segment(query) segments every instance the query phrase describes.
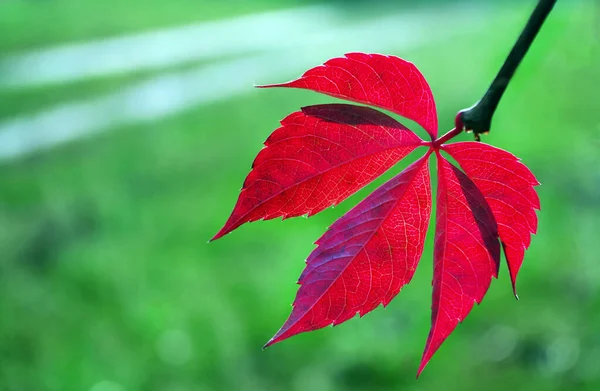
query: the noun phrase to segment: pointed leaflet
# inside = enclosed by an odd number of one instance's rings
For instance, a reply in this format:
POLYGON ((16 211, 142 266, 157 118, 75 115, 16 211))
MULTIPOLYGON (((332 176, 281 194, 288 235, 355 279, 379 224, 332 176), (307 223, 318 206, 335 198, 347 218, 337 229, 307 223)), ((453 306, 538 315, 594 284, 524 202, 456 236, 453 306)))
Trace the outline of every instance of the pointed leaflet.
POLYGON ((300 287, 290 317, 266 346, 273 344, 296 334, 321 328, 331 324, 337 325, 353 317, 358 313, 362 316, 371 311, 380 304, 387 305, 411 279, 422 253, 431 210, 431 194, 427 154, 386 183, 333 224, 327 232, 316 242, 318 246, 308 258, 306 267, 299 280, 300 287))
POLYGON ((465 319, 475 302, 480 303, 488 289, 492 276, 497 277, 500 250, 496 223, 491 211, 484 198, 475 185, 465 174, 438 153, 438 178, 436 224, 436 232, 434 246, 434 268, 432 310, 432 324, 418 373, 420 374, 432 356, 457 325, 465 319))
POLYGON ((501 149, 486 144, 471 142, 461 142, 443 146, 444 150, 450 154, 460 165, 469 177, 477 186, 490 206, 498 225, 499 233, 503 246, 508 265, 514 292, 516 296, 516 278, 524 257, 524 253, 530 244, 530 233, 536 233, 537 227, 537 218, 535 210, 540 208, 539 199, 534 189, 539 183, 531 171, 512 154, 501 149))
POLYGON ((416 122, 428 132, 433 140, 437 137, 438 126, 436 109, 433 95, 426 80, 414 64, 394 56, 387 56, 378 54, 348 53, 345 57, 332 59, 320 66, 311 69, 304 73, 299 79, 286 83, 271 85, 264 87, 289 87, 307 89, 337 97, 383 108, 389 110, 416 122))
POLYGON ((270 219, 281 216, 285 218, 307 214, 312 215, 340 202, 379 176, 421 144, 422 140, 411 131, 387 115, 369 108, 342 104, 327 104, 307 107, 290 115, 281 121, 282 126, 271 135, 254 161, 253 168, 247 178, 231 216, 213 240, 219 238, 244 223, 261 219, 270 219))

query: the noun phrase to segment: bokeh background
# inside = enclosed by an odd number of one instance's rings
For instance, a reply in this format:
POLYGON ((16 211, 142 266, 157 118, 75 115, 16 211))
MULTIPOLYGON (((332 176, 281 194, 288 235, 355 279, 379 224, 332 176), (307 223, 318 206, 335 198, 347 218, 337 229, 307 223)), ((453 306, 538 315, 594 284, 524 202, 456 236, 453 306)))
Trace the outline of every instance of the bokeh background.
POLYGON ((310 92, 291 90, 256 90, 252 85, 290 80, 308 68, 348 51, 387 52, 415 62, 429 80, 438 104, 442 132, 451 128, 455 112, 479 100, 527 19, 536 1, 418 1, 168 0, 0 0, 0 391, 117 391, 140 390, 183 391, 536 390, 600 390, 600 74, 600 4, 597 0, 560 1, 503 98, 486 142, 511 151, 523 159, 543 184, 538 189, 542 204, 539 231, 527 253, 519 284, 520 301, 514 300, 505 266, 484 300, 444 344, 417 382, 414 377, 429 328, 432 261, 432 232, 413 282, 388 307, 336 327, 300 335, 263 351, 261 347, 286 319, 297 288, 295 282, 315 241, 328 225, 392 174, 409 164, 413 156, 336 208, 314 217, 251 223, 213 243, 206 243, 227 219, 252 160, 280 119, 304 105, 336 101, 310 92))

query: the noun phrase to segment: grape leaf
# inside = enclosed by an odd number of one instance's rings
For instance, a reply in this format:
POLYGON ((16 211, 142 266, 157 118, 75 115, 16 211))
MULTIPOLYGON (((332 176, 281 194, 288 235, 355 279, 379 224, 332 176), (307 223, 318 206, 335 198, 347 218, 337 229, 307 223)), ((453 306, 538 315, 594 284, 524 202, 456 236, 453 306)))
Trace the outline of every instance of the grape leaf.
POLYGON ((530 170, 513 155, 500 149, 478 142, 444 143, 449 137, 437 137, 437 115, 432 93, 425 79, 413 64, 396 57, 376 54, 350 53, 308 71, 298 79, 288 83, 265 86, 302 88, 386 109, 418 123, 430 134, 432 141, 427 142, 389 116, 369 107, 341 104, 309 106, 285 118, 257 156, 230 217, 213 239, 217 239, 247 222, 278 217, 310 216, 339 203, 375 179, 418 147, 427 150, 422 157, 383 185, 334 223, 316 243, 298 282, 300 286, 289 318, 265 347, 300 333, 342 323, 358 314, 362 316, 380 305, 386 306, 412 278, 422 253, 432 206, 428 160, 431 154, 436 154, 438 178, 431 327, 419 368, 419 375, 442 343, 467 316, 475 303, 481 303, 493 278, 497 278, 501 244, 505 254, 515 295, 516 278, 532 235, 537 229, 536 211, 541 207, 534 187, 539 184, 530 170), (442 151, 454 158, 462 170, 442 156, 442 151))

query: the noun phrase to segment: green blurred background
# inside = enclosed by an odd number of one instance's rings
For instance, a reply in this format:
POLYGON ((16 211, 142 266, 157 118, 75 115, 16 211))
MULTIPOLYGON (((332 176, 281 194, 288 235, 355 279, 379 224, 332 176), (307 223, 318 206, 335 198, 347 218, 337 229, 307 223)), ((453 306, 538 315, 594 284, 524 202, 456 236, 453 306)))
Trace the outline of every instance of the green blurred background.
POLYGON ((227 219, 256 152, 281 118, 304 105, 335 101, 313 93, 293 90, 255 90, 251 85, 289 80, 307 68, 348 51, 385 52, 416 62, 431 84, 439 109, 441 132, 451 128, 455 112, 474 103, 485 90, 525 22, 536 1, 396 1, 392 2, 269 0, 43 0, 0 0, 0 391, 106 391, 151 390, 171 391, 298 390, 326 391, 393 390, 600 390, 600 179, 600 5, 596 0, 560 1, 503 98, 486 142, 519 155, 542 182, 540 223, 519 278, 520 301, 514 300, 505 266, 483 302, 442 346, 418 381, 413 380, 429 328, 432 264, 431 233, 416 277, 388 307, 336 327, 303 334, 262 351, 261 347, 286 319, 297 288, 295 282, 316 239, 338 217, 378 185, 410 162, 411 158, 339 206, 313 217, 248 224, 215 243, 206 243, 227 219), (111 69, 111 60, 123 66, 111 69))

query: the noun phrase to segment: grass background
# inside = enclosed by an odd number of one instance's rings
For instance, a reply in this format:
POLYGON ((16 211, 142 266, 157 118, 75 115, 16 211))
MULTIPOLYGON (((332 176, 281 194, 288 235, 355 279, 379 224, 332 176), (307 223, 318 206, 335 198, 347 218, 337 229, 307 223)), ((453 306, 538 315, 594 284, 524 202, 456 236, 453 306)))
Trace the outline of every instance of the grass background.
MULTIPOLYGON (((264 351, 260 349, 286 318, 297 287, 295 282, 315 241, 329 224, 397 170, 408 164, 408 160, 339 206, 313 217, 249 224, 215 243, 205 243, 227 218, 253 158, 280 118, 304 105, 333 100, 303 91, 255 91, 223 102, 198 107, 160 121, 121 128, 0 165, 0 391, 225 390, 491 390, 597 390, 600 385, 600 241, 600 137, 598 4, 589 1, 560 2, 509 88, 494 119, 493 132, 483 140, 519 155, 541 181, 540 227, 527 254, 519 283, 520 302, 513 299, 506 267, 483 301, 445 343, 417 382, 413 379, 428 331, 430 315, 432 232, 413 282, 387 307, 337 327, 300 335, 264 351)), ((184 0, 159 1, 10 1, 0 3, 0 57, 30 49, 291 6, 302 2, 265 0, 217 2, 184 0)), ((455 112, 477 100, 490 82, 528 15, 528 6, 511 18, 499 12, 477 36, 448 40, 408 51, 389 51, 416 63, 430 82, 438 104, 441 130, 450 129, 455 112)), ((142 73, 20 90, 0 91, 0 121, 54 104, 119 90, 135 79, 153 76, 142 73)), ((336 2, 346 12, 364 13, 361 2, 336 2)))

